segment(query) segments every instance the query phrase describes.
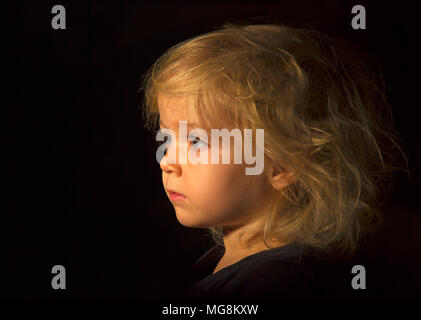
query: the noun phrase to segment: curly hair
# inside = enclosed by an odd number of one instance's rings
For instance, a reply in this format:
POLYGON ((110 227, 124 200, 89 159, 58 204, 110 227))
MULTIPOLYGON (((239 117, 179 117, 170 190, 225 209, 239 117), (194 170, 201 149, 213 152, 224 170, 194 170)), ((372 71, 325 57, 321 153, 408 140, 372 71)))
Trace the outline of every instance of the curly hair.
MULTIPOLYGON (((226 24, 220 29, 187 40, 167 50, 145 74, 142 86, 145 96, 143 108, 147 127, 154 128, 159 118, 157 102, 158 94, 181 95, 189 97, 188 107, 195 112, 203 125, 211 126, 217 118, 227 125, 243 128, 265 128, 265 164, 265 173, 269 179, 273 168, 294 171, 295 181, 282 190, 273 190, 272 199, 264 230, 265 239, 273 238, 299 242, 313 252, 352 256, 357 250, 363 235, 378 228, 383 223, 379 204, 392 186, 393 174, 400 169, 404 171, 402 159, 408 161, 400 146, 399 137, 393 125, 393 116, 385 95, 383 78, 374 65, 365 60, 352 59, 340 54, 332 39, 316 30, 282 25, 240 25, 226 24)), ((222 227, 211 227, 215 242, 222 244, 222 227)))

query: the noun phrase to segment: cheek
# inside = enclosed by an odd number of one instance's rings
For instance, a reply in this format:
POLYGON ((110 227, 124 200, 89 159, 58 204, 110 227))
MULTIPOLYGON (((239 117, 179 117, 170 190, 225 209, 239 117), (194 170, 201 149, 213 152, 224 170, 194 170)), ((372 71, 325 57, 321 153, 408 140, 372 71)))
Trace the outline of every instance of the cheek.
POLYGON ((219 208, 237 206, 247 198, 250 192, 250 185, 244 170, 244 166, 240 165, 197 165, 192 172, 195 177, 195 183, 189 183, 190 186, 194 188, 195 199, 199 205, 204 207, 219 208))

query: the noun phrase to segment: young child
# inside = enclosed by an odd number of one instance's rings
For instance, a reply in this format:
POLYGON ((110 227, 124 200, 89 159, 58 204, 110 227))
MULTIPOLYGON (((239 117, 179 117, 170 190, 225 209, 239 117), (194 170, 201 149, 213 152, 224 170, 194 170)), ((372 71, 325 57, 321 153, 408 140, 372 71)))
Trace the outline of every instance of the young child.
MULTIPOLYGON (((374 73, 360 60, 353 64, 338 54, 329 38, 313 30, 274 25, 255 25, 241 26, 229 24, 218 30, 189 39, 168 50, 150 69, 144 79, 145 102, 144 107, 148 128, 161 128, 156 140, 165 141, 157 153, 165 190, 174 207, 178 221, 184 226, 210 229, 216 244, 195 264, 196 282, 186 291, 193 297, 249 297, 271 298, 319 295, 321 288, 316 266, 313 257, 354 257, 365 231, 374 230, 381 220, 379 205, 382 193, 389 184, 387 179, 398 165, 393 155, 399 149, 396 133, 391 125, 391 113, 374 73), (232 138, 228 144, 218 143, 212 133, 224 128, 240 139, 232 138), (248 175, 246 170, 258 165, 257 155, 261 151, 264 166, 248 175), (244 160, 233 162, 236 151, 244 149, 244 160), (246 160, 246 149, 256 155, 254 163, 246 160), (230 161, 223 161, 223 153, 228 150, 230 161), (258 134, 264 132, 264 143, 259 143, 258 134), (246 140, 246 129, 252 130, 252 137, 246 140)), ((336 285, 353 291, 349 278, 334 279, 336 285)), ((351 267, 345 272, 351 276, 351 267)))

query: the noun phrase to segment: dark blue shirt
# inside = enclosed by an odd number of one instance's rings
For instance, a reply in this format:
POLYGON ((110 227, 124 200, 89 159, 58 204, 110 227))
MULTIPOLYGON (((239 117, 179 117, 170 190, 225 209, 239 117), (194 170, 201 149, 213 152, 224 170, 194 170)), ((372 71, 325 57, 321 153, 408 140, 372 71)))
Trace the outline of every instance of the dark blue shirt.
POLYGON ((355 290, 351 286, 352 275, 351 270, 355 262, 348 260, 330 260, 318 259, 311 255, 299 244, 293 242, 286 245, 250 255, 235 263, 224 268, 213 274, 212 273, 224 253, 224 247, 216 245, 209 250, 194 264, 192 280, 194 284, 187 288, 185 293, 188 298, 209 299, 209 298, 252 299, 309 298, 351 298, 355 290))

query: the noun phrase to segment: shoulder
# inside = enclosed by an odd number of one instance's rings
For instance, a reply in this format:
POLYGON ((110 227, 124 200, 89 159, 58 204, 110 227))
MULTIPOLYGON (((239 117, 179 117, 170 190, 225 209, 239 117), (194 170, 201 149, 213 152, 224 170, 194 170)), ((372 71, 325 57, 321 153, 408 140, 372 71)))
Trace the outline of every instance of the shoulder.
POLYGON ((278 248, 247 257, 240 262, 227 267, 201 280, 189 288, 190 296, 201 298, 230 298, 275 299, 314 298, 342 297, 346 298, 350 294, 351 286, 347 283, 350 268, 348 264, 321 261, 313 256, 301 251, 299 247, 292 245, 284 248, 278 248))
POLYGON ((305 260, 295 246, 288 246, 288 247, 271 250, 247 257, 241 261, 225 268, 216 273, 209 276, 193 285, 190 289, 196 296, 205 297, 264 298, 277 298, 286 296, 290 297, 294 295, 304 296, 309 287, 309 277, 308 270, 305 266, 305 260))
POLYGON ((310 287, 310 276, 301 261, 285 261, 271 257, 263 257, 251 262, 247 265, 242 266, 241 270, 232 276, 231 283, 231 287, 241 295, 269 298, 275 298, 287 296, 303 295, 310 287))

